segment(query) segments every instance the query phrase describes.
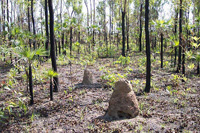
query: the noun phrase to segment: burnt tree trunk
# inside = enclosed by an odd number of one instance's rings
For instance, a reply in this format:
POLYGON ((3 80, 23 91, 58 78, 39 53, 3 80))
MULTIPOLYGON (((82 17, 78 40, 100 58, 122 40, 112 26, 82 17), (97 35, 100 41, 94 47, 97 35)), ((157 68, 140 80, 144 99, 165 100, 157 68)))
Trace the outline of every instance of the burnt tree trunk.
POLYGON ((144 91, 148 93, 149 91, 150 93, 151 78, 151 60, 150 49, 149 34, 149 28, 148 30, 149 24, 149 0, 145 0, 145 25, 146 41, 146 56, 147 60, 146 71, 146 86, 144 91))
POLYGON ((126 12, 122 11, 122 56, 125 56, 125 13, 126 12))
POLYGON ((31 63, 29 63, 29 83, 30 97, 31 95, 30 101, 30 105, 33 105, 34 102, 33 97, 33 85, 32 74, 32 70, 31 63))
POLYGON ((178 63, 177 72, 180 72, 181 67, 181 63, 182 59, 181 61, 182 51, 182 0, 180 0, 180 12, 179 25, 179 48, 178 59, 178 63))
MULTIPOLYGON (((49 7, 50 21, 50 38, 51 48, 50 52, 52 64, 52 69, 53 67, 54 72, 57 72, 56 58, 55 53, 55 48, 54 41, 55 43, 54 32, 54 16, 53 9, 52 0, 48 0, 49 7)), ((53 79, 54 81, 54 91, 57 92, 58 92, 59 83, 58 81, 58 77, 54 77, 53 79)))
MULTIPOLYGON (((177 37, 177 25, 178 17, 178 13, 177 11, 175 18, 175 30, 174 32, 175 36, 175 40, 177 37)), ((174 68, 176 66, 177 54, 177 47, 176 45, 174 49, 175 51, 175 55, 174 64, 174 68)))
MULTIPOLYGON (((127 32, 126 30, 127 35, 126 33, 127 37, 126 40, 127 38, 127 51, 129 51, 129 5, 128 6, 128 15, 126 17, 126 26, 127 32)), ((128 3, 129 4, 129 0, 128 3)))
POLYGON ((48 20, 48 5, 47 0, 45 0, 45 25, 46 29, 45 27, 46 31, 46 37, 45 48, 48 52, 49 48, 49 33, 48 20))
POLYGON ((72 55, 72 27, 70 27, 70 58, 72 55))
MULTIPOLYGON (((33 30, 33 35, 35 36, 36 32, 35 29, 35 24, 33 12, 33 0, 31 0, 31 14, 32 18, 33 30)), ((33 46, 35 50, 36 48, 35 41, 35 37, 34 36, 33 42, 33 46)))
POLYGON ((163 68, 163 33, 161 33, 161 68, 163 68))
POLYGON ((143 4, 141 4, 140 11, 140 28, 139 41, 139 50, 141 53, 142 49, 142 8, 143 4))

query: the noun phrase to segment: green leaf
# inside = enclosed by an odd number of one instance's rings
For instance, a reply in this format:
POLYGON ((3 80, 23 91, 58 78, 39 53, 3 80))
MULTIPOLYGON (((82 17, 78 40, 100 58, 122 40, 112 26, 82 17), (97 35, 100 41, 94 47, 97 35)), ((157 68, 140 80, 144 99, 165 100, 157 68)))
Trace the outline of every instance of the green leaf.
POLYGON ((175 47, 179 46, 179 41, 174 41, 175 45, 175 47))

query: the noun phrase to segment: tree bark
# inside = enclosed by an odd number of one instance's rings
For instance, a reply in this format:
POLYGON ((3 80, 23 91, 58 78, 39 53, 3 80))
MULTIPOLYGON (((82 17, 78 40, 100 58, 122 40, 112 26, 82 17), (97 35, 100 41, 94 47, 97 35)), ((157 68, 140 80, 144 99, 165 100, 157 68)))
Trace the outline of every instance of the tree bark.
POLYGON ((30 101, 30 105, 33 105, 34 102, 33 97, 33 87, 32 74, 32 70, 31 63, 29 63, 29 82, 30 96, 31 96, 30 101))
POLYGON ((150 48, 149 35, 149 31, 148 26, 149 28, 149 0, 145 0, 145 25, 146 41, 146 56, 147 60, 146 71, 146 86, 144 91, 148 93, 149 91, 150 93, 151 78, 151 59, 150 48))
POLYGON ((126 57, 125 56, 125 13, 126 12, 122 11, 122 56, 126 57))
POLYGON ((53 84, 52 80, 54 79, 50 78, 50 100, 53 101, 53 84))
POLYGON ((46 37, 45 48, 48 52, 49 48, 49 33, 48 20, 48 5, 47 0, 45 0, 45 25, 46 29, 45 27, 46 31, 46 37))
MULTIPOLYGON (((54 16, 53 9, 52 0, 48 0, 49 7, 50 21, 50 38, 51 48, 50 52, 52 64, 52 69, 53 67, 54 72, 57 72, 56 58, 55 53, 55 48, 54 41, 55 43, 54 32, 54 16)), ((53 79, 54 81, 54 91, 57 92, 58 92, 59 83, 58 81, 58 77, 54 77, 53 79)))
MULTIPOLYGON (((94 11, 93 18, 93 24, 94 26, 96 22, 95 21, 95 0, 93 0, 94 11)), ((95 29, 93 29, 93 46, 95 46, 95 29)))
POLYGON ((179 25, 179 49, 178 62, 177 72, 180 72, 181 67, 181 63, 182 59, 181 61, 182 51, 182 0, 180 0, 180 12, 179 25))
POLYGON ((126 33, 127 37, 127 39, 126 37, 127 41, 127 51, 129 51, 129 0, 128 1, 128 15, 126 17, 126 24, 127 32, 126 30, 127 34, 126 33))
POLYGON ((163 33, 161 33, 161 68, 163 68, 163 33))
POLYGON ((141 4, 140 11, 140 28, 139 41, 139 50, 141 53, 142 49, 142 10, 143 4, 141 4))
POLYGON ((70 27, 70 58, 72 55, 72 27, 70 27))
MULTIPOLYGON (((35 36, 36 33, 35 28, 35 24, 33 12, 33 0, 31 0, 31 14, 32 18, 33 30, 33 35, 35 36)), ((36 49, 35 41, 35 37, 34 36, 33 45, 34 49, 36 49)))
POLYGON ((104 0, 104 40, 106 45, 107 55, 106 55, 108 58, 108 46, 107 35, 106 22, 106 0, 104 0))
MULTIPOLYGON (((175 18, 175 30, 174 32, 175 36, 175 40, 177 37, 177 25, 178 17, 178 13, 177 11, 175 18)), ((174 68, 176 66, 177 54, 177 46, 175 46, 174 50, 175 48, 175 55, 174 64, 174 68)))

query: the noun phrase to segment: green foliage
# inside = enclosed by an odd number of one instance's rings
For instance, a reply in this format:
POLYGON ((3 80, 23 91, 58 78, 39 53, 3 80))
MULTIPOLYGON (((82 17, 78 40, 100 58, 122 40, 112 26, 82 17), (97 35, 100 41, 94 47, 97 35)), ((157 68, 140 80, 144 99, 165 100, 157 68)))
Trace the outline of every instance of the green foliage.
POLYGON ((118 64, 120 64, 124 66, 124 65, 128 65, 130 62, 130 57, 125 57, 121 55, 118 59, 118 60, 113 63, 118 64))
POLYGON ((59 74, 51 69, 49 71, 48 69, 47 75, 51 78, 59 76, 57 75, 59 74))
POLYGON ((106 84, 109 86, 114 87, 115 82, 116 82, 120 79, 124 79, 126 76, 127 78, 127 74, 121 75, 123 74, 117 73, 119 74, 112 73, 108 70, 104 70, 104 72, 105 74, 101 76, 101 79, 106 81, 106 84))
POLYGON ((28 47, 21 45, 20 48, 15 49, 15 51, 19 56, 20 58, 26 60, 24 61, 28 61, 30 64, 32 60, 33 61, 37 56, 41 55, 42 56, 46 56, 47 54, 46 50, 45 49, 41 47, 35 50, 32 50, 28 47))
POLYGON ((113 45, 107 47, 104 43, 103 45, 98 47, 97 50, 98 56, 101 57, 115 57, 117 49, 117 47, 113 45))

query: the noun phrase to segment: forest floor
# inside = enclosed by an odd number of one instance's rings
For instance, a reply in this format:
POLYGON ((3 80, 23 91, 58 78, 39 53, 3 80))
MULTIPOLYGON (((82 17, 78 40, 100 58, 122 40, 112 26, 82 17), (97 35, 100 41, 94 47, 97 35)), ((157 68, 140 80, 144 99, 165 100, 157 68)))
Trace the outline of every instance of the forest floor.
MULTIPOLYGON (((181 76, 174 72, 174 68, 170 66, 170 63, 166 64, 162 70, 160 67, 159 57, 152 62, 152 85, 151 92, 148 94, 137 95, 145 88, 145 60, 142 58, 145 54, 134 54, 134 56, 130 58, 131 62, 129 65, 123 66, 119 64, 113 64, 113 59, 111 58, 97 59, 96 62, 88 67, 94 75, 95 85, 82 87, 79 85, 82 81, 83 77, 84 66, 75 62, 70 68, 70 64, 58 65, 59 80, 60 84, 59 91, 54 93, 54 101, 49 101, 49 82, 47 81, 41 84, 34 84, 34 105, 28 105, 28 110, 25 114, 17 107, 13 109, 8 119, 5 120, 3 124, 0 124, 0 132, 65 132, 143 132, 187 132, 189 131, 200 132, 200 77, 192 71, 187 71, 185 82, 182 82, 181 76), (126 79, 130 80, 132 84, 138 100, 140 109, 140 114, 135 118, 111 121, 107 121, 98 118, 104 115, 108 107, 108 103, 112 93, 112 87, 106 86, 107 80, 117 80, 119 74, 122 75, 126 74, 126 79)), ((18 74, 18 85, 12 89, 4 89, 0 85, 0 107, 2 108, 9 103, 4 101, 10 101, 15 100, 17 96, 22 97, 28 96, 25 84, 18 74), (20 95, 13 95, 14 91, 21 92, 20 95)), ((9 65, 1 64, 0 69, 0 82, 3 83, 7 78, 10 67, 9 65)), ((41 69, 51 67, 51 63, 45 63, 41 64, 41 69)), ((28 99, 26 101, 28 104, 28 99)))

